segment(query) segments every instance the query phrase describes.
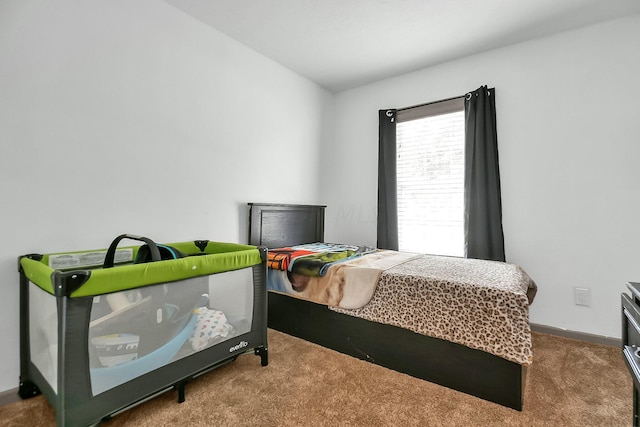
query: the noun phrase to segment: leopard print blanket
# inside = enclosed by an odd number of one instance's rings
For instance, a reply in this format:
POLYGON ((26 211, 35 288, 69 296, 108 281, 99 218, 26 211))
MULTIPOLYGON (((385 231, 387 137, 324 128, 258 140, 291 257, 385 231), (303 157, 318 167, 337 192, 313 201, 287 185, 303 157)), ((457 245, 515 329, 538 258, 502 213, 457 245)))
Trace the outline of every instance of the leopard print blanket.
POLYGON ((528 315, 529 304, 533 301, 537 287, 531 278, 518 266, 507 263, 461 258, 421 255, 381 273, 377 289, 369 303, 358 309, 346 309, 330 307, 334 311, 380 323, 397 326, 425 335, 453 342, 486 352, 523 365, 531 365, 533 358, 530 325, 528 315))

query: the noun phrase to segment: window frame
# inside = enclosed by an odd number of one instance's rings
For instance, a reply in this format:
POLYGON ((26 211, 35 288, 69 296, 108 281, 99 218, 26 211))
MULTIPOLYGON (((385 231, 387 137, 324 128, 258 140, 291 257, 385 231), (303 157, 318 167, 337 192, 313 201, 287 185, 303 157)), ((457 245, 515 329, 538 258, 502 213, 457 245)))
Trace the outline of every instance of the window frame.
POLYGON ((465 109, 465 97, 461 96, 444 100, 419 105, 396 110, 396 122, 399 123, 417 119, 435 116, 460 111, 465 109))
MULTIPOLYGON (((465 113, 465 97, 461 96, 444 100, 428 103, 396 110, 396 123, 398 124, 410 121, 434 117, 452 113, 465 113)), ((463 246, 461 253, 455 255, 447 254, 450 256, 455 256, 466 257, 466 242, 462 241, 463 246)), ((400 231, 400 216, 398 212, 398 231, 400 231)), ((398 243, 400 246, 400 235, 398 235, 398 243)), ((396 169, 396 180, 399 172, 396 169)), ((438 254, 441 255, 448 255, 446 254, 438 254)), ((461 231, 464 233, 464 229, 461 231)), ((396 135, 397 138, 397 130, 396 135)))

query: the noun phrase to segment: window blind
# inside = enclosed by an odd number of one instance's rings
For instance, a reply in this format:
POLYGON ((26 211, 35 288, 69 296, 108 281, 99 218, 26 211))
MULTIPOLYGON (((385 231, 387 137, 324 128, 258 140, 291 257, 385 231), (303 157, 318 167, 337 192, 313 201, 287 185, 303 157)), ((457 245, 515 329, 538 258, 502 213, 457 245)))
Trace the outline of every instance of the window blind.
POLYGON ((417 115, 415 110, 405 114, 402 120, 399 112, 396 131, 397 143, 397 185, 399 249, 405 251, 458 256, 464 256, 464 106, 462 98, 446 101, 447 105, 431 104, 415 108, 423 110, 417 115))

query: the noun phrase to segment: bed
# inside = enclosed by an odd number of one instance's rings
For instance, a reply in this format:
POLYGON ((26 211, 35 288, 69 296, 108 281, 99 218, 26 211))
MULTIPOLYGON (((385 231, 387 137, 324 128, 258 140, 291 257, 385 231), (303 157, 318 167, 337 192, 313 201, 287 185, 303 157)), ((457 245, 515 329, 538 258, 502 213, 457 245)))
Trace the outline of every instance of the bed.
MULTIPOLYGON (((369 298, 354 304, 354 297, 332 300, 330 295, 321 301, 310 299, 296 287, 292 272, 268 268, 268 327, 319 344, 328 348, 517 410, 522 410, 527 368, 532 363, 531 334, 528 318, 528 307, 535 297, 536 285, 520 267, 506 263, 395 252, 401 258, 376 269, 378 278, 369 298), (433 298, 439 305, 419 305, 433 298)), ((267 246, 272 254, 304 244, 324 242, 324 218, 325 206, 260 203, 249 203, 249 244, 267 246)), ((329 268, 328 276, 338 269, 355 271, 355 264, 364 263, 371 267, 369 248, 363 248, 364 255, 356 255, 329 268)))

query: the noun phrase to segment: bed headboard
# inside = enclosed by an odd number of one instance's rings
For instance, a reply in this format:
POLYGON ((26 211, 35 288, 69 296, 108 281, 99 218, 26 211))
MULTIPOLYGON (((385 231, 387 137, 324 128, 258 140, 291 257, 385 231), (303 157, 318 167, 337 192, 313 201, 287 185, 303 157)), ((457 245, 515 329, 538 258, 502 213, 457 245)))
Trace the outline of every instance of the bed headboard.
POLYGON ((325 206, 321 205, 266 204, 262 203, 249 203, 249 244, 266 246, 268 248, 275 248, 307 243, 324 242, 324 222, 325 206))

